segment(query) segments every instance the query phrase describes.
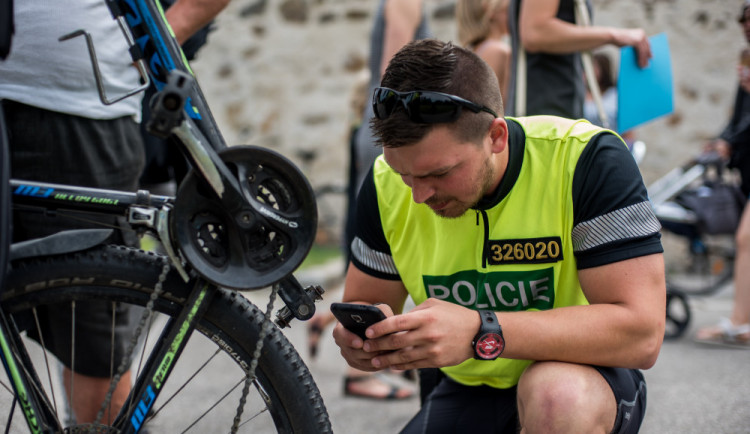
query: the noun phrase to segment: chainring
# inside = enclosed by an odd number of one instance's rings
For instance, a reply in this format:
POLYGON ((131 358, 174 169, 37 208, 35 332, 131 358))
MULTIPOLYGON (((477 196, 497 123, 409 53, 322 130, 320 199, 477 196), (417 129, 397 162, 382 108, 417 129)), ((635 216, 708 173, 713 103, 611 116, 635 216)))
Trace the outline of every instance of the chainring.
POLYGON ((291 161, 274 151, 254 146, 232 146, 220 152, 220 157, 238 180, 243 195, 249 200, 260 204, 279 218, 270 218, 267 211, 262 217, 255 211, 249 218, 251 224, 241 226, 211 187, 195 169, 191 170, 179 187, 176 197, 171 224, 172 236, 187 262, 202 276, 216 285, 240 290, 263 288, 275 283, 292 273, 303 261, 313 244, 317 227, 317 210, 314 193, 307 179, 291 161))

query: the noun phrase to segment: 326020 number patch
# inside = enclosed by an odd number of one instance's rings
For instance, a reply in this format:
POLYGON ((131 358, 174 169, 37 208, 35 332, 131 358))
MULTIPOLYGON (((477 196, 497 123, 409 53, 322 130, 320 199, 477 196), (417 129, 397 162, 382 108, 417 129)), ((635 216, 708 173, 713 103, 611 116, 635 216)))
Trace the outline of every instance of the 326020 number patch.
POLYGON ((539 238, 516 239, 506 240, 489 240, 489 246, 490 250, 489 257, 489 262, 491 265, 533 263, 551 263, 559 261, 563 259, 563 253, 561 239, 560 237, 543 237, 539 238))

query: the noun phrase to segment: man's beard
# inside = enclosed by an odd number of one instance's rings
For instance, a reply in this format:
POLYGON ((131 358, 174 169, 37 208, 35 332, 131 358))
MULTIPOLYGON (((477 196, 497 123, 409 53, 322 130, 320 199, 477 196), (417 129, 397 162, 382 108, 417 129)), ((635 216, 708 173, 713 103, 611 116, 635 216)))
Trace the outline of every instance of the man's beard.
POLYGON ((494 166, 491 163, 490 158, 486 158, 483 163, 473 189, 477 194, 468 202, 462 202, 453 197, 433 197, 424 202, 428 205, 449 202, 449 207, 433 211, 436 215, 446 218, 457 218, 463 215, 467 211, 473 207, 486 195, 492 192, 490 190, 494 184, 495 172, 494 166))

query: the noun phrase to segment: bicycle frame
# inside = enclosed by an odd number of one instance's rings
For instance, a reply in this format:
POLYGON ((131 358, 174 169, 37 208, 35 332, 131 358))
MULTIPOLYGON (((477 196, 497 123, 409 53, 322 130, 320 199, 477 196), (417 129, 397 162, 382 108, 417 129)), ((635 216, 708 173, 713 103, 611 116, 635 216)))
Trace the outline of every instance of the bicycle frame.
MULTIPOLYGON (((238 212, 247 212, 248 206, 268 216, 268 208, 261 209, 243 197, 236 179, 216 153, 227 147, 219 131, 200 88, 195 81, 185 81, 185 77, 192 77, 192 72, 166 21, 162 8, 152 0, 101 0, 106 2, 129 40, 137 43, 130 49, 135 61, 146 65, 145 69, 158 90, 169 89, 176 75, 183 86, 175 91, 181 99, 182 115, 167 125, 154 125, 156 130, 162 127, 162 134, 174 134, 182 144, 193 166, 199 170, 224 203, 246 204, 238 212)), ((166 215, 172 203, 173 198, 151 195, 143 190, 135 193, 15 180, 10 183, 14 206, 25 206, 57 211, 66 210, 127 217, 130 223, 151 228, 158 233, 174 267, 187 283, 189 274, 181 265, 180 258, 171 246, 166 215)), ((182 350, 216 287, 203 279, 197 279, 188 304, 177 320, 170 321, 160 338, 163 343, 159 352, 152 353, 145 367, 115 423, 127 421, 122 432, 136 434, 159 393, 160 387, 169 375, 172 365, 182 350)), ((54 408, 46 399, 36 374, 25 369, 28 357, 16 326, 7 322, 4 313, 0 310, 0 354, 31 432, 60 432, 54 408)), ((288 293, 280 292, 288 307, 285 315, 300 317, 294 309, 304 303, 299 298, 308 297, 291 276, 280 284, 288 293)), ((79 31, 60 39, 65 39, 87 33, 79 31)), ((311 317, 315 304, 306 316, 311 317)))

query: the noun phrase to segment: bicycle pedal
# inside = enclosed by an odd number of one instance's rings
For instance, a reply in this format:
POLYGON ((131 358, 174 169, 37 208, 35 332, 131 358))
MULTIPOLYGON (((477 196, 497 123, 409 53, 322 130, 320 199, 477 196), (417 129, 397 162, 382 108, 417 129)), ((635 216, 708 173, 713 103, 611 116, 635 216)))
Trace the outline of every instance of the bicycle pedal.
POLYGON ((300 297, 287 302, 287 297, 291 297, 287 291, 280 291, 280 295, 284 301, 286 305, 277 312, 275 322, 280 328, 291 327, 291 321, 295 318, 304 321, 311 318, 315 312, 315 307, 314 303, 323 300, 322 296, 325 291, 320 285, 311 285, 302 289, 302 294, 296 294, 300 297))

